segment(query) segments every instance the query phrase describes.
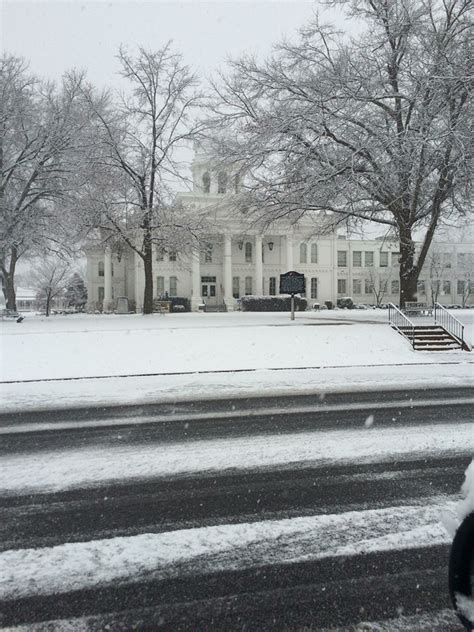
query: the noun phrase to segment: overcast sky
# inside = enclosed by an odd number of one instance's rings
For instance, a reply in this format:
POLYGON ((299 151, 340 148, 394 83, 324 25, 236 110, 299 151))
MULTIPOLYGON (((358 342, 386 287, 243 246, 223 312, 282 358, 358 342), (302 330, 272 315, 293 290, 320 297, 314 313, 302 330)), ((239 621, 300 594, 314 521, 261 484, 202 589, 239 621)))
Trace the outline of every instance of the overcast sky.
POLYGON ((227 55, 234 56, 246 51, 264 54, 270 50, 272 43, 284 36, 294 36, 298 28, 310 19, 318 8, 317 2, 301 0, 281 2, 274 1, 206 2, 198 0, 184 2, 177 0, 166 2, 159 0, 150 1, 130 0, 98 1, 0 0, 2 8, 1 32, 3 50, 28 58, 33 72, 56 79, 68 68, 75 67, 87 70, 89 78, 97 84, 113 84, 118 65, 114 57, 121 42, 131 49, 139 45, 152 49, 158 49, 171 38, 176 48, 184 54, 185 61, 203 74, 208 75, 225 60, 227 55))

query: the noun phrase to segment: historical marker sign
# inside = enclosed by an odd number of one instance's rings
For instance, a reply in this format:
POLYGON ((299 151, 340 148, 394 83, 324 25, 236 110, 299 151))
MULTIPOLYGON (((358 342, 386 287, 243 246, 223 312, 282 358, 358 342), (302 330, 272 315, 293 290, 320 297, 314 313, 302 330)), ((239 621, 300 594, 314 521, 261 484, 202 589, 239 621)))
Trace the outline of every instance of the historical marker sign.
POLYGON ((304 274, 299 273, 295 271, 290 271, 280 275, 280 283, 279 294, 289 294, 293 296, 296 294, 304 294, 306 290, 305 278, 304 274))

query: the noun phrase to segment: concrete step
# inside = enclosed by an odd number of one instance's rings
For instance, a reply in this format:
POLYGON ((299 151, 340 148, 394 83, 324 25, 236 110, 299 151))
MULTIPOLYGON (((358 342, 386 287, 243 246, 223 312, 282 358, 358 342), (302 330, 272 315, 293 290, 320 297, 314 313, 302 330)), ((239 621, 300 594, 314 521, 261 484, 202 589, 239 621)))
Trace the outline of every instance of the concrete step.
POLYGON ((449 341, 453 339, 449 336, 443 335, 438 336, 430 335, 424 335, 420 336, 415 334, 415 336, 409 338, 413 338, 417 340, 427 341, 431 340, 442 341, 449 341))
POLYGON ((415 346, 415 350, 420 351, 442 351, 457 350, 461 349, 461 345, 453 346, 430 346, 426 345, 428 346, 415 346))

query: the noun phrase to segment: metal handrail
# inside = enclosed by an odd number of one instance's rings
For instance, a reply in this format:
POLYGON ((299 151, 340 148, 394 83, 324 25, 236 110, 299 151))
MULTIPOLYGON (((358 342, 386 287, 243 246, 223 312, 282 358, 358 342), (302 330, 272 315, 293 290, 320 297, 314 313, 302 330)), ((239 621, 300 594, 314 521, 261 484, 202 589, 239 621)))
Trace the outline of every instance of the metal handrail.
POLYGON ((443 306, 435 301, 434 306, 434 315, 435 325, 438 324, 442 326, 447 331, 458 339, 461 343, 461 347, 465 348, 464 337, 464 325, 443 306))
POLYGON ((415 346, 415 326, 413 322, 398 308, 392 303, 389 303, 388 306, 389 324, 393 327, 398 331, 411 342, 413 349, 415 346), (409 335, 406 335, 409 331, 411 335, 411 340, 409 335))

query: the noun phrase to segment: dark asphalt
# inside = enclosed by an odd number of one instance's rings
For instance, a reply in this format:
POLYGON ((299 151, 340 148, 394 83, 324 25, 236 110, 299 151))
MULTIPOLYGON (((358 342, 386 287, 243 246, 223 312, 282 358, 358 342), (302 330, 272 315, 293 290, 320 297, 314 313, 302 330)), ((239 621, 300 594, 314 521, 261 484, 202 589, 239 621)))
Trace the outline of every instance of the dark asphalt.
POLYGON ((292 464, 291 468, 241 472, 217 476, 177 477, 75 490, 58 493, 3 498, 0 513, 1 550, 51 546, 72 541, 83 541, 144 533, 154 533, 207 525, 279 519, 304 515, 328 514, 417 503, 428 497, 457 494, 463 481, 463 473, 471 460, 468 456, 454 458, 413 460, 375 464, 297 468, 299 464, 292 464))
MULTIPOLYGON (((396 401, 408 402, 428 399, 434 402, 440 400, 473 397, 473 389, 468 387, 430 389, 416 388, 358 391, 351 392, 303 394, 294 396, 240 397, 208 400, 204 398, 192 401, 177 400, 173 403, 164 403, 132 405, 106 406, 36 411, 25 411, 13 413, 0 413, 0 427, 15 424, 46 422, 50 423, 73 420, 78 421, 90 421, 134 418, 138 416, 167 416, 171 418, 178 414, 220 413, 236 410, 244 412, 270 407, 285 408, 290 412, 295 406, 309 406, 322 407, 328 405, 372 403, 384 403, 396 401)), ((316 382, 314 388, 319 389, 316 382)), ((183 398, 187 393, 183 392, 183 398)))
POLYGON ((224 402, 189 404, 136 407, 133 415, 128 407, 120 414, 95 418, 83 418, 80 413, 38 413, 20 418, 3 416, 0 426, 0 455, 36 451, 75 448, 116 444, 130 444, 170 443, 266 434, 270 435, 330 429, 361 428, 368 416, 373 415, 377 426, 399 426, 474 421, 474 397, 471 389, 461 388, 432 392, 422 390, 388 393, 384 392, 356 394, 353 401, 346 395, 328 397, 323 400, 316 396, 303 396, 299 398, 273 398, 245 399, 239 404, 237 399, 224 402), (356 406, 354 410, 344 410, 345 405, 356 406))
MULTIPOLYGON (((315 630, 398 617, 401 611, 405 615, 437 612, 450 607, 447 589, 447 546, 432 547, 325 559, 303 563, 255 567, 251 569, 197 575, 185 567, 179 579, 157 580, 149 576, 109 587, 51 596, 25 598, 0 603, 0 624, 4 626, 57 619, 90 616, 89 630, 162 630, 184 631, 315 630)), ((468 445, 464 454, 424 459, 416 458, 370 464, 323 466, 293 463, 285 467, 240 472, 143 480, 124 484, 117 483, 63 492, 1 497, 0 528, 2 550, 43 547, 65 543, 210 525, 248 522, 416 504, 430 504, 433 500, 457 494, 473 447, 468 445)), ((266 432, 269 436, 280 433, 362 425, 369 412, 316 410, 306 414, 291 415, 291 407, 364 403, 370 404, 371 394, 350 394, 320 401, 318 397, 250 400, 190 404, 180 408, 135 409, 135 415, 169 415, 169 420, 136 425, 130 418, 126 426, 59 430, 1 435, 1 453, 8 454, 114 443, 120 433, 122 442, 140 444, 178 442, 266 432), (214 418, 183 422, 173 421, 177 414, 209 413, 216 407, 214 418), (289 408, 281 414, 249 417, 247 412, 271 406, 289 408), (232 421, 219 419, 219 413, 227 411, 234 406, 242 415, 232 421)), ((375 414, 377 424, 399 425, 401 433, 406 424, 472 421, 472 405, 460 404, 438 407, 436 401, 468 397, 472 394, 464 389, 372 394, 375 402, 434 400, 429 406, 397 409, 396 404, 375 414)), ((20 423, 44 423, 43 414, 16 420, 20 423)), ((133 414, 127 409, 124 421, 133 414)))
POLYGON ((422 612, 433 613, 450 607, 446 587, 446 570, 448 547, 437 546, 406 551, 376 553, 346 558, 328 558, 316 561, 289 565, 274 565, 247 570, 187 577, 165 581, 145 581, 94 590, 83 590, 68 594, 18 600, 0 604, 3 625, 95 615, 101 615, 91 630, 173 630, 177 631, 214 630, 297 630, 307 626, 312 630, 353 624, 361 620, 381 620, 395 618, 401 613, 411 615, 422 612))

